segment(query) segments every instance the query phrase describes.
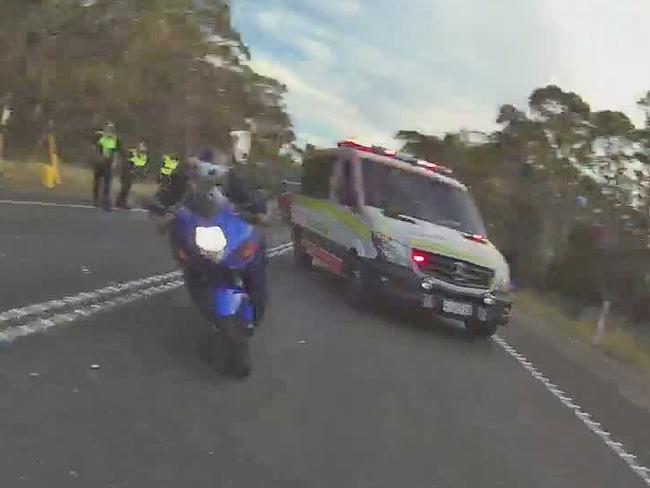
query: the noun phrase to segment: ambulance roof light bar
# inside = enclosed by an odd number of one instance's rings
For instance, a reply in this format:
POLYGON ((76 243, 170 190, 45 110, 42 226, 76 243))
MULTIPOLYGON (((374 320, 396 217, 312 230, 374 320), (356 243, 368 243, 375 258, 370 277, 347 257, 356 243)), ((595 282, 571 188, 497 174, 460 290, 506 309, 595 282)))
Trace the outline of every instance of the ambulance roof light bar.
POLYGON ((415 166, 419 166, 434 172, 446 174, 453 174, 452 170, 439 164, 416 158, 415 156, 402 152, 398 153, 376 145, 367 145, 353 139, 346 139, 338 143, 338 147, 348 147, 357 150, 391 157, 411 164, 415 166))
POLYGON ((401 152, 396 155, 396 159, 409 163, 413 165, 423 167, 432 171, 447 174, 453 174, 452 170, 446 167, 439 164, 420 159, 408 153, 401 152))
POLYGON ((392 157, 396 157, 396 152, 377 145, 369 145, 361 143, 353 139, 346 139, 338 143, 338 147, 347 147, 366 152, 370 152, 376 154, 392 157))
POLYGON ((431 162, 423 160, 417 160, 416 165, 423 167, 426 169, 440 173, 449 174, 453 174, 452 170, 444 166, 431 162))

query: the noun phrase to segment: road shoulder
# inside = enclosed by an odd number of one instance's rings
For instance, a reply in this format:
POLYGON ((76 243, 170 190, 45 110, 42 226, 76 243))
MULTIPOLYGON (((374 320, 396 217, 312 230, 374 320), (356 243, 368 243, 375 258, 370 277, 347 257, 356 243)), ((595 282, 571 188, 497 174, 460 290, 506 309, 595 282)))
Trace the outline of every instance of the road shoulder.
POLYGON ((525 310, 514 310, 513 321, 518 326, 523 326, 526 330, 535 335, 537 339, 545 342, 551 347, 555 348, 564 356, 579 364, 603 380, 618 385, 620 394, 638 406, 645 409, 650 413, 650 378, 635 367, 612 358, 605 354, 602 350, 581 342, 564 334, 546 320, 529 313, 525 310))
POLYGON ((650 430, 650 381, 632 367, 610 359, 601 352, 559 333, 553 325, 531 315, 525 309, 515 309, 511 323, 500 332, 501 336, 550 380, 582 407, 616 439, 636 454, 641 465, 650 465, 650 448, 647 442, 647 434, 650 430))

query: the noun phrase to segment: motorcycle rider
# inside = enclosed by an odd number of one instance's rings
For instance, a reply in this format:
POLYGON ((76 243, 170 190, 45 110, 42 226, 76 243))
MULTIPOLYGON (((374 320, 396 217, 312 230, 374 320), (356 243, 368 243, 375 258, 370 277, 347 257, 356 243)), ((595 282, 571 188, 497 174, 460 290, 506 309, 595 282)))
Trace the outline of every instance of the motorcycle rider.
POLYGON ((238 209, 246 212, 252 222, 256 225, 264 225, 266 221, 267 207, 266 203, 248 182, 242 173, 237 159, 233 156, 229 165, 223 160, 217 161, 212 150, 208 149, 200 152, 198 157, 192 156, 180 162, 178 169, 169 179, 168 184, 162 185, 157 194, 158 201, 165 206, 180 205, 192 189, 192 182, 198 179, 212 176, 222 180, 222 190, 224 194, 238 209))
POLYGON ((222 188, 223 195, 241 212, 245 214, 250 223, 254 225, 262 240, 262 250, 263 261, 258 270, 250 270, 245 279, 247 288, 255 304, 256 314, 256 323, 259 324, 264 314, 268 298, 266 287, 267 240, 266 236, 267 214, 267 203, 254 189, 249 180, 243 172, 242 166, 247 163, 248 153, 238 154, 236 149, 232 156, 221 157, 219 162, 215 156, 212 150, 204 150, 199 155, 198 162, 202 167, 204 172, 214 171, 214 175, 221 175, 223 183, 222 188))
MULTIPOLYGON (((197 186, 198 181, 221 182, 221 192, 256 228, 262 237, 262 250, 263 260, 258 269, 250 269, 244 278, 246 287, 255 305, 256 315, 255 320, 256 324, 260 323, 265 311, 267 301, 266 278, 266 242, 264 228, 267 221, 267 204, 253 189, 241 172, 241 165, 247 163, 248 153, 243 159, 236 149, 231 156, 222 156, 218 161, 212 150, 206 149, 191 157, 180 162, 178 169, 170 178, 168 184, 161 187, 158 193, 157 197, 161 204, 168 206, 178 205, 191 198, 195 191, 201 191, 197 186)), ((168 219, 163 221, 159 228, 162 234, 172 221, 168 219)))

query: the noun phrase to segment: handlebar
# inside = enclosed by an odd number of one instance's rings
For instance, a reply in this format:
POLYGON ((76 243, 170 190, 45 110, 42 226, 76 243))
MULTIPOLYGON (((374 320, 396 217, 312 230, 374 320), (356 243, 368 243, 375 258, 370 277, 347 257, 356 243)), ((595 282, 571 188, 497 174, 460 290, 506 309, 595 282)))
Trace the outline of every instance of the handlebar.
POLYGON ((143 206, 145 210, 156 216, 161 217, 168 215, 175 215, 175 210, 171 207, 167 207, 158 202, 154 201, 147 201, 149 202, 144 202, 143 206))

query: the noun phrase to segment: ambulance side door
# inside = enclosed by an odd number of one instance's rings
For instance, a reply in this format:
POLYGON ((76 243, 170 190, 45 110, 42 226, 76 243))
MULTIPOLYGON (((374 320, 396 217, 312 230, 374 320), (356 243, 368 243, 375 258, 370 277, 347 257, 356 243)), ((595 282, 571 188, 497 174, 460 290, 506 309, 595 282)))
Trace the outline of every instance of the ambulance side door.
POLYGON ((301 228, 301 238, 307 240, 310 248, 318 247, 322 250, 330 250, 333 245, 333 228, 337 225, 331 208, 333 204, 330 199, 334 177, 338 152, 331 151, 318 154, 305 161, 301 185, 301 194, 296 198, 291 210, 292 214, 292 223, 301 228))
POLYGON ((359 160, 352 154, 347 154, 337 162, 331 197, 335 210, 337 223, 333 230, 332 236, 339 246, 336 251, 338 255, 344 258, 353 250, 360 256, 365 256, 365 241, 371 242, 370 232, 364 218, 361 206, 360 177, 359 160))

